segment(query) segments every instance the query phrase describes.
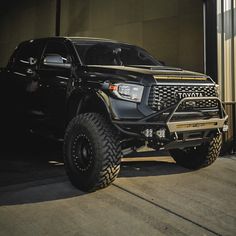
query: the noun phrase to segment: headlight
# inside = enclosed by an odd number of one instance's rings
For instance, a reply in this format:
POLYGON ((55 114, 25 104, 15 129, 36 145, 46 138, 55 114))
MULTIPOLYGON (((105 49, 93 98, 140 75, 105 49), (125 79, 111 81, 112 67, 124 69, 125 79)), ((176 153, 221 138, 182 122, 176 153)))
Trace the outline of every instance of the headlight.
POLYGON ((215 84, 215 89, 217 97, 220 97, 220 85, 219 84, 215 84))
POLYGON ((144 87, 140 85, 132 84, 127 84, 123 83, 125 84, 118 84, 110 85, 109 88, 110 91, 119 98, 122 98, 120 99, 136 102, 141 102, 143 91, 144 87))

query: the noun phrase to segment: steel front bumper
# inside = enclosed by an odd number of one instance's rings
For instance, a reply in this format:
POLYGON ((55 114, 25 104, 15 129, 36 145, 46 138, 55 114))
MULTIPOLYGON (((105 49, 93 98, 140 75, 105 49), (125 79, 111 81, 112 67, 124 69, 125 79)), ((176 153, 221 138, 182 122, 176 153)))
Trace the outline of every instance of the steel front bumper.
POLYGON ((223 129, 226 121, 228 117, 225 112, 221 102, 218 97, 200 97, 202 98, 197 97, 191 98, 193 97, 189 98, 183 98, 177 105, 168 118, 166 124, 168 128, 170 133, 177 132, 195 131, 200 130, 221 129, 223 129), (178 121, 173 121, 173 118, 177 112, 180 106, 187 101, 195 101, 198 100, 216 100, 218 104, 218 117, 210 118, 204 117, 201 119, 192 120, 178 121))
POLYGON ((225 111, 219 98, 215 97, 186 97, 181 100, 178 104, 170 107, 159 112, 156 112, 139 120, 129 121, 113 120, 113 123, 123 132, 132 135, 139 135, 144 130, 149 129, 153 130, 153 132, 159 129, 164 128, 170 133, 187 132, 194 132, 208 130, 217 130, 226 131, 227 127, 225 124, 228 117, 225 111), (180 107, 184 105, 187 102, 193 102, 199 100, 215 100, 219 106, 214 111, 214 116, 210 115, 213 110, 209 109, 192 109, 193 111, 180 112, 180 107), (183 118, 176 119, 176 117, 181 117, 183 118), (196 117, 197 118, 193 118, 195 113, 196 117), (191 119, 187 119, 191 115, 191 119))

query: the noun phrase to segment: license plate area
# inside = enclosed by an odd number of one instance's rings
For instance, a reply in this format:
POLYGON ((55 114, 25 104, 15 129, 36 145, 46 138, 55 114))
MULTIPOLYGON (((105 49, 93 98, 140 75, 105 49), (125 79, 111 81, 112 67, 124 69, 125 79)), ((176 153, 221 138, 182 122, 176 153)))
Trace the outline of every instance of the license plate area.
POLYGON ((178 129, 182 129, 185 128, 183 129, 196 128, 205 128, 212 127, 212 128, 217 126, 218 123, 216 122, 208 122, 206 123, 201 123, 185 124, 180 124, 176 125, 177 130, 178 129))

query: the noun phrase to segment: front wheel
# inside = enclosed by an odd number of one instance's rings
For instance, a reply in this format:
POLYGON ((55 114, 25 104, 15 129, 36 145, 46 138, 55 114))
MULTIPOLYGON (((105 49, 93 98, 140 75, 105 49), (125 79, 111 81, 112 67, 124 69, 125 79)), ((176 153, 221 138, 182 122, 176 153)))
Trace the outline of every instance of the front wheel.
POLYGON ((64 141, 64 159, 66 171, 73 185, 82 190, 91 192, 109 185, 114 181, 118 174, 120 169, 121 155, 121 149, 117 133, 113 126, 100 114, 92 113, 85 113, 87 114, 82 114, 72 119, 67 128, 64 141))
POLYGON ((174 149, 169 151, 171 155, 178 165, 180 165, 186 168, 193 169, 198 169, 209 166, 210 165, 217 159, 220 153, 222 141, 222 134, 218 134, 212 138, 210 142, 203 144, 203 145, 192 148, 187 148, 182 150, 178 149, 174 149))

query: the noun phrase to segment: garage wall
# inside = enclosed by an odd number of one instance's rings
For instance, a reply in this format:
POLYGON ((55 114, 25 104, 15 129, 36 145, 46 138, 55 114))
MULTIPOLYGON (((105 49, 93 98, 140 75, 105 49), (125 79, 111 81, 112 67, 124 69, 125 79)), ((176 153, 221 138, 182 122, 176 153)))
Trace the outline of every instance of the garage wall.
MULTIPOLYGON (((203 70, 203 37, 202 4, 202 0, 100 0, 61 0, 61 35, 70 36, 85 36, 109 38, 127 42, 139 45, 145 48, 152 53, 155 57, 169 65, 202 72, 203 70)), ((1 5, 0 12, 0 67, 6 64, 10 54, 18 43, 23 40, 40 37, 55 35, 56 0, 23 0, 19 1, 9 0, 1 5)))
POLYGON ((43 0, 39 1, 35 0, 31 0, 17 1, 9 0, 2 3, 0 9, 0 67, 5 66, 8 60, 10 55, 18 43, 24 40, 40 37, 49 36, 53 36, 55 31, 55 0, 43 0))
POLYGON ((217 0, 217 41, 218 45, 217 49, 218 57, 218 83, 220 84, 221 92, 221 97, 224 102, 225 107, 226 111, 229 116, 228 122, 229 126, 229 130, 226 134, 226 138, 228 141, 232 141, 236 151, 236 4, 235 0, 217 0))
POLYGON ((231 0, 224 0, 226 1, 217 0, 217 19, 218 29, 217 33, 218 51, 218 80, 222 90, 221 92, 223 100, 227 102, 236 102, 236 43, 236 2, 231 0))
POLYGON ((61 11, 61 35, 72 36, 88 36, 109 38, 136 44, 142 46, 152 53, 155 57, 169 65, 175 66, 202 72, 203 70, 203 31, 202 0, 108 0, 61 0, 62 4, 61 11))

